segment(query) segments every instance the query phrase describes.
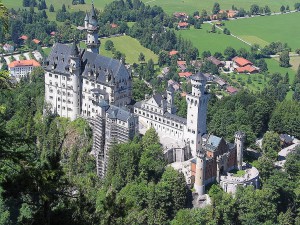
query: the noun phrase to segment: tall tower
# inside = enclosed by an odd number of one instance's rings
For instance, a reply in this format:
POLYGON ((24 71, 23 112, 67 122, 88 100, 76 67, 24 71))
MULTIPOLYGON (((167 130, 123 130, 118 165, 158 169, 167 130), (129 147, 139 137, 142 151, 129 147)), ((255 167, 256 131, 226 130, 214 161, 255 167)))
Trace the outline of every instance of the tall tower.
POLYGON ((196 159, 197 160, 196 164, 196 168, 195 181, 194 186, 195 190, 198 194, 200 196, 205 194, 205 178, 206 160, 206 155, 204 151, 202 149, 202 140, 200 136, 200 144, 197 144, 197 148, 196 159))
POLYGON ((168 85, 166 92, 167 92, 167 110, 170 114, 174 114, 175 113, 174 100, 174 91, 175 91, 172 85, 168 85))
POLYGON ((236 148, 237 160, 237 164, 238 170, 242 170, 243 156, 243 151, 245 135, 243 132, 239 131, 238 130, 235 134, 235 142, 236 148))
POLYGON ((209 98, 209 94, 205 93, 206 79, 202 73, 198 72, 197 74, 192 76, 191 79, 192 89, 192 93, 186 95, 187 105, 187 123, 184 132, 184 137, 186 141, 189 141, 191 149, 192 156, 195 157, 197 148, 196 147, 197 143, 200 141, 201 137, 206 131, 207 106, 209 98))
POLYGON ((71 49, 69 65, 70 80, 68 79, 67 87, 71 89, 73 93, 69 96, 71 96, 71 101, 67 103, 72 105, 72 110, 68 111, 68 115, 71 119, 72 120, 76 119, 79 114, 80 116, 81 103, 80 98, 81 100, 81 78, 80 74, 81 62, 79 50, 77 46, 75 40, 72 44, 71 49))
POLYGON ((98 32, 99 30, 98 23, 95 11, 94 5, 92 2, 92 8, 88 17, 88 21, 85 21, 85 28, 87 31, 87 38, 86 43, 87 47, 87 51, 99 54, 100 41, 98 39, 98 32))

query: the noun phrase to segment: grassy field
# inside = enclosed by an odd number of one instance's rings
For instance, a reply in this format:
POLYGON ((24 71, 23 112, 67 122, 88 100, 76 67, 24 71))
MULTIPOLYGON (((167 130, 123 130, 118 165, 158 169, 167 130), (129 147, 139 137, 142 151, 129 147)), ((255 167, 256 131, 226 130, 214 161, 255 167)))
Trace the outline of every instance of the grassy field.
MULTIPOLYGON (((158 56, 155 54, 150 50, 144 47, 135 39, 131 37, 127 36, 122 36, 120 37, 114 37, 110 38, 102 39, 101 40, 100 54, 109 57, 113 57, 113 55, 111 51, 109 51, 105 50, 105 42, 109 40, 113 41, 116 50, 126 55, 126 63, 132 64, 134 63, 138 63, 138 57, 141 52, 145 55, 145 59, 146 63, 151 57, 155 64, 158 60, 158 56)), ((46 54, 50 54, 51 48, 47 48, 43 50, 46 54)), ((81 49, 86 47, 84 42, 81 42, 80 45, 81 49)))
POLYGON ((226 21, 226 26, 233 34, 238 36, 248 42, 252 43, 256 43, 263 46, 272 42, 277 41, 286 42, 294 51, 296 48, 300 48, 300 38, 296 38, 300 36, 300 23, 297 21, 300 21, 300 13, 291 13, 289 14, 285 14, 273 16, 269 16, 259 17, 248 19, 242 19, 231 21, 226 21))
POLYGON ((281 5, 289 5, 290 9, 294 9, 294 3, 299 2, 298 0, 286 0, 282 1, 270 0, 228 0, 224 1, 208 0, 196 0, 198 1, 192 0, 144 0, 142 1, 152 6, 157 5, 162 7, 167 13, 171 14, 175 12, 185 12, 192 13, 196 11, 201 11, 205 9, 209 12, 211 12, 214 3, 216 2, 220 3, 221 9, 231 9, 232 5, 236 6, 238 8, 244 8, 247 12, 252 4, 256 4, 262 6, 268 5, 272 11, 279 12, 281 5))
POLYGON ((182 30, 176 31, 177 34, 182 36, 185 39, 190 40, 193 44, 194 46, 198 48, 200 54, 204 51, 210 50, 212 53, 219 52, 223 53, 226 48, 226 47, 230 46, 236 49, 243 48, 249 49, 250 47, 244 43, 233 37, 222 33, 220 34, 219 34, 217 29, 217 33, 208 33, 208 31, 210 31, 212 26, 209 24, 203 24, 201 29, 195 29, 191 27, 190 29, 186 30, 182 30))

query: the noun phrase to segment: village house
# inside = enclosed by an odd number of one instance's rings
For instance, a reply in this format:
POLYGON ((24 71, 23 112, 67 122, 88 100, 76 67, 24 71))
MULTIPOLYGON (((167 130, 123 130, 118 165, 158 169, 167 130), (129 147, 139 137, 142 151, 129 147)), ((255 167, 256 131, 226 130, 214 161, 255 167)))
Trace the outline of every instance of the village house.
POLYGON ((186 67, 186 61, 177 61, 177 64, 178 68, 182 71, 180 72, 185 72, 187 68, 186 67))
POLYGON ((7 53, 11 53, 14 52, 14 46, 11 45, 7 43, 3 46, 3 50, 7 53))
POLYGON ((185 22, 179 22, 177 27, 179 28, 177 29, 187 29, 189 27, 189 23, 185 22))
POLYGON ((232 95, 236 94, 238 91, 237 89, 231 86, 227 86, 226 89, 227 92, 232 95))
POLYGON ((215 78, 215 82, 220 88, 224 88, 227 84, 223 79, 219 78, 217 78, 216 80, 215 78))
POLYGON ((188 18, 188 17, 187 13, 183 12, 176 12, 172 15, 174 15, 174 17, 178 18, 176 19, 187 20, 188 18))
POLYGON ((190 72, 182 72, 178 73, 179 77, 182 78, 187 78, 191 76, 193 74, 190 72))
POLYGON ((173 50, 169 52, 169 56, 171 56, 171 57, 178 54, 178 52, 179 51, 173 50))
POLYGON ((38 45, 42 42, 41 41, 37 39, 34 39, 31 41, 38 45))
POLYGON ((280 142, 282 147, 286 147, 292 145, 293 143, 294 137, 291 136, 287 134, 280 134, 280 142))
POLYGON ((235 57, 232 59, 233 63, 234 71, 238 73, 247 73, 251 74, 260 72, 259 71, 259 68, 255 67, 252 62, 242 57, 235 57))
POLYGON ((225 64, 225 63, 219 60, 213 56, 211 56, 207 58, 207 60, 212 62, 215 66, 219 67, 219 68, 224 66, 225 64))
POLYGON ((113 23, 109 25, 112 27, 110 28, 117 28, 119 26, 117 24, 113 23))
POLYGON ((168 81, 168 87, 169 85, 172 86, 174 89, 174 91, 179 91, 180 89, 180 84, 175 81, 171 79, 171 80, 168 81))
POLYGON ((164 67, 161 72, 162 72, 162 75, 165 76, 169 73, 170 69, 169 67, 164 67))
POLYGON ((14 77, 17 81, 20 81, 20 79, 30 74, 35 67, 39 67, 40 65, 37 61, 33 60, 18 60, 20 61, 15 61, 11 62, 8 66, 8 69, 10 73, 10 76, 14 77))

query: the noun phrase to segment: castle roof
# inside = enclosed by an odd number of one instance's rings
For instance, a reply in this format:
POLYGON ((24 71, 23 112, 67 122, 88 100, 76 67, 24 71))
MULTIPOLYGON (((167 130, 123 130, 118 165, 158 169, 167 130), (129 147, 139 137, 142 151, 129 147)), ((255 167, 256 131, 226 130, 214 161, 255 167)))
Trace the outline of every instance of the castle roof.
MULTIPOLYGON (((97 82, 106 83, 106 76, 108 72, 111 75, 110 82, 114 81, 118 82, 129 78, 130 76, 125 66, 118 60, 110 58, 94 53, 83 50, 83 51, 79 52, 79 56, 81 57, 82 69, 83 69, 82 74, 84 76, 89 77, 89 74, 93 75, 96 74, 92 78, 96 79, 97 82)), ((47 59, 48 63, 46 65, 45 70, 52 71, 52 69, 54 73, 70 73, 66 69, 69 65, 69 60, 71 55, 74 50, 74 46, 65 44, 55 43, 47 59), (55 65, 54 69, 51 68, 55 65)))
POLYGON ((111 105, 109 109, 106 111, 108 115, 108 118, 113 119, 117 119, 125 122, 131 117, 131 113, 121 108, 111 105))
POLYGON ((79 50, 77 46, 75 41, 74 41, 71 46, 71 49, 70 54, 73 56, 78 56, 79 54, 79 50))
POLYGON ((95 11, 94 4, 92 4, 92 8, 89 15, 89 24, 94 25, 92 26, 97 26, 98 24, 96 15, 95 11))
POLYGON ((214 135, 209 135, 207 140, 204 145, 205 145, 205 146, 208 150, 215 151, 218 147, 222 139, 223 138, 218 137, 214 135))

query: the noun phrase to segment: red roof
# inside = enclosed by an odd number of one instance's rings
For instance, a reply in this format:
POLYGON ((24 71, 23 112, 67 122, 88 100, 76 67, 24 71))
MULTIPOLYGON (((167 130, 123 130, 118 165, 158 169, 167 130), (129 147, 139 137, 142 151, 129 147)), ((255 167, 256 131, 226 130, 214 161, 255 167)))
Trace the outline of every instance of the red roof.
POLYGON ((36 44, 39 44, 41 41, 37 39, 33 39, 32 41, 36 44))
POLYGON ((186 61, 177 61, 177 65, 179 66, 180 65, 186 65, 186 61))
POLYGON ((180 74, 179 72, 179 77, 188 77, 192 75, 192 73, 190 72, 181 72, 180 74))
POLYGON ((242 57, 235 57, 234 56, 233 61, 241 67, 243 67, 247 65, 252 65, 254 64, 250 61, 242 57))
POLYGON ((17 60, 19 61, 14 61, 9 64, 8 67, 11 68, 17 67, 30 66, 37 67, 41 65, 36 61, 34 60, 17 60))
POLYGON ((54 31, 53 31, 49 34, 53 36, 57 33, 54 31))
POLYGON ((257 70, 255 67, 248 65, 247 66, 241 67, 236 68, 236 71, 239 73, 245 73, 250 72, 248 73, 258 72, 258 68, 257 70))
POLYGON ((111 24, 111 28, 117 28, 119 26, 117 24, 113 23, 111 24))
POLYGON ((184 22, 179 22, 178 25, 180 27, 187 27, 189 24, 190 23, 184 22))
POLYGON ((227 92, 228 92, 232 94, 237 92, 239 91, 235 88, 231 86, 229 86, 226 88, 227 92))
POLYGON ((20 38, 19 36, 19 39, 26 40, 28 40, 28 36, 24 35, 23 34, 20 38))
POLYGON ((172 56, 178 54, 178 52, 179 51, 173 50, 169 52, 169 55, 172 56))

